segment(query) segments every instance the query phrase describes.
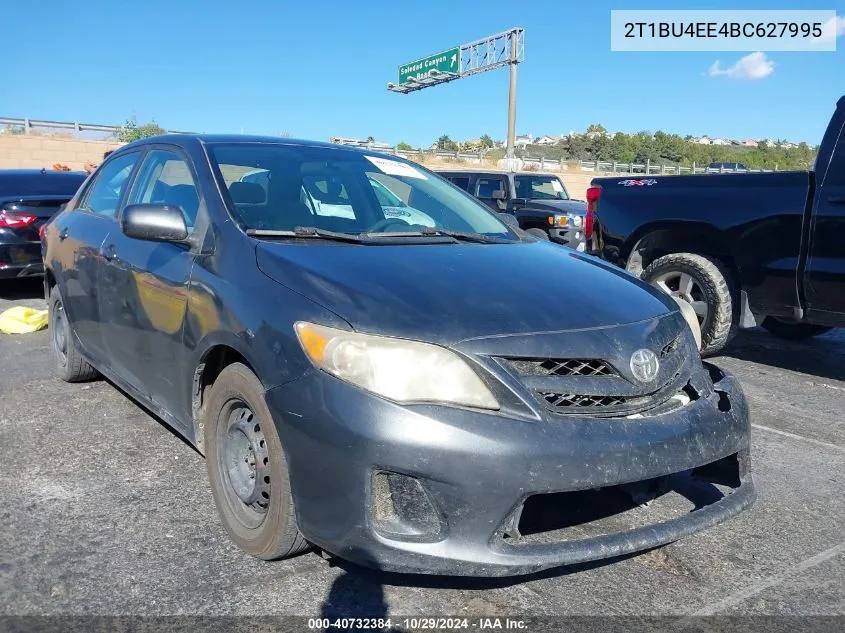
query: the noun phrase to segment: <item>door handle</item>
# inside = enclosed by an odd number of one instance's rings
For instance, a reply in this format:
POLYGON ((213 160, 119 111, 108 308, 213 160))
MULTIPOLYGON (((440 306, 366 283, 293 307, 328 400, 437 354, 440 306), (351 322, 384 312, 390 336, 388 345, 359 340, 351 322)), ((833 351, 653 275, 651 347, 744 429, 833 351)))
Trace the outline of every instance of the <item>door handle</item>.
POLYGON ((114 244, 111 244, 103 249, 103 255, 104 259, 108 261, 112 261, 116 256, 115 248, 114 244))
POLYGON ((68 236, 68 229, 69 228, 65 227, 59 231, 58 238, 60 241, 64 241, 68 236))

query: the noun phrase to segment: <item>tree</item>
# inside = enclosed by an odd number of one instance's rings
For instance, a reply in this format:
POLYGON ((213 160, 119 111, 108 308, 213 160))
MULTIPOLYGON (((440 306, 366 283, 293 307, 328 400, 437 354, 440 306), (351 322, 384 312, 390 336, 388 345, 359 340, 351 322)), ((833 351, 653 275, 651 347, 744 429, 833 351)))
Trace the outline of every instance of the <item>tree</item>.
POLYGON ((410 151, 413 149, 410 144, 407 143, 403 141, 397 144, 396 149, 400 150, 401 151, 410 151))
POLYGON ((494 142, 492 138, 487 134, 485 134, 480 137, 480 144, 482 148, 486 149, 490 149, 494 147, 494 142))
POLYGON ((588 158, 589 152, 586 136, 580 135, 573 135, 564 143, 566 152, 570 159, 574 159, 583 160, 588 158))
POLYGON ((376 139, 372 136, 368 136, 366 139, 366 142, 369 143, 373 143, 375 140, 376 139))
POLYGON ((133 114, 115 134, 117 140, 127 143, 140 139, 161 135, 167 132, 153 120, 145 125, 138 126, 136 116, 133 114))
POLYGON ((607 134, 607 130, 602 124, 590 124, 587 130, 588 134, 592 133, 604 135, 607 134))
POLYGON ((439 137, 436 144, 437 145, 437 149, 447 151, 457 151, 459 148, 458 144, 449 137, 448 135, 444 134, 439 137))

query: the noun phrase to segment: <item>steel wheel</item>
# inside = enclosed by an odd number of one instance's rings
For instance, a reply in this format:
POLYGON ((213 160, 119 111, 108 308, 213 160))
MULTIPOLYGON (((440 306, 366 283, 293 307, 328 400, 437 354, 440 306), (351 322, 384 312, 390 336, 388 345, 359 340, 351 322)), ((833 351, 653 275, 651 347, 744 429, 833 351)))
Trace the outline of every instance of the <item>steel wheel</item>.
POLYGON ((709 308, 701 283, 693 276, 687 272, 669 271, 658 276, 651 280, 652 284, 671 296, 685 301, 691 305, 696 314, 700 325, 703 326, 709 314, 709 308))
POLYGON ((225 426, 221 425, 221 432, 225 427, 225 434, 217 444, 217 458, 220 472, 223 476, 223 489, 228 503, 233 513, 245 527, 253 528, 259 526, 264 520, 270 502, 271 488, 269 457, 266 439, 259 420, 252 410, 243 401, 233 400, 228 403, 221 412, 221 417, 228 418, 225 426))
POLYGON ((52 329, 52 337, 53 347, 59 362, 62 366, 67 366, 68 336, 68 328, 62 303, 58 302, 54 307, 52 329))

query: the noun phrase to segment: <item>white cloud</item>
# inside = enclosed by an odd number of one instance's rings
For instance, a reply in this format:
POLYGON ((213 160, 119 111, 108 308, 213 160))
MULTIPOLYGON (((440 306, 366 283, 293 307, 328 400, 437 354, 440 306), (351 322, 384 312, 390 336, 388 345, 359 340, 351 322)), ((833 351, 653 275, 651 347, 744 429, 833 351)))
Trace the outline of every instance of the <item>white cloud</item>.
POLYGON ((822 35, 815 41, 829 41, 845 34, 845 16, 839 16, 837 15, 825 22, 822 26, 822 35))
POLYGON ((714 62, 708 70, 709 76, 717 76, 724 75, 735 79, 748 80, 758 80, 766 77, 773 73, 774 69, 774 63, 762 52, 755 52, 741 58, 732 66, 723 69, 719 61, 714 62))

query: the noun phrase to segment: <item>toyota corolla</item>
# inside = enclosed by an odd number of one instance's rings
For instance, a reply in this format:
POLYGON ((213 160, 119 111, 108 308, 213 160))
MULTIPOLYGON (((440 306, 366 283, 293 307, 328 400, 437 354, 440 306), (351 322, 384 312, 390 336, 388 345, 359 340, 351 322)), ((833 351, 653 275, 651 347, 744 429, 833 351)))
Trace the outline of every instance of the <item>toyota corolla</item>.
POLYGON ((265 560, 289 556, 310 547, 385 570, 487 576, 518 574, 651 548, 719 523, 749 507, 755 498, 749 467, 749 419, 743 392, 731 374, 701 360, 689 325, 673 300, 613 266, 514 230, 478 201, 426 169, 405 160, 342 146, 268 138, 173 135, 134 142, 113 153, 45 230, 43 245, 52 340, 58 374, 70 382, 105 376, 160 417, 205 455, 212 493, 224 528, 240 548, 265 560), (428 221, 391 213, 378 189, 387 189, 428 221), (348 212, 321 215, 307 189, 329 195, 348 212))

